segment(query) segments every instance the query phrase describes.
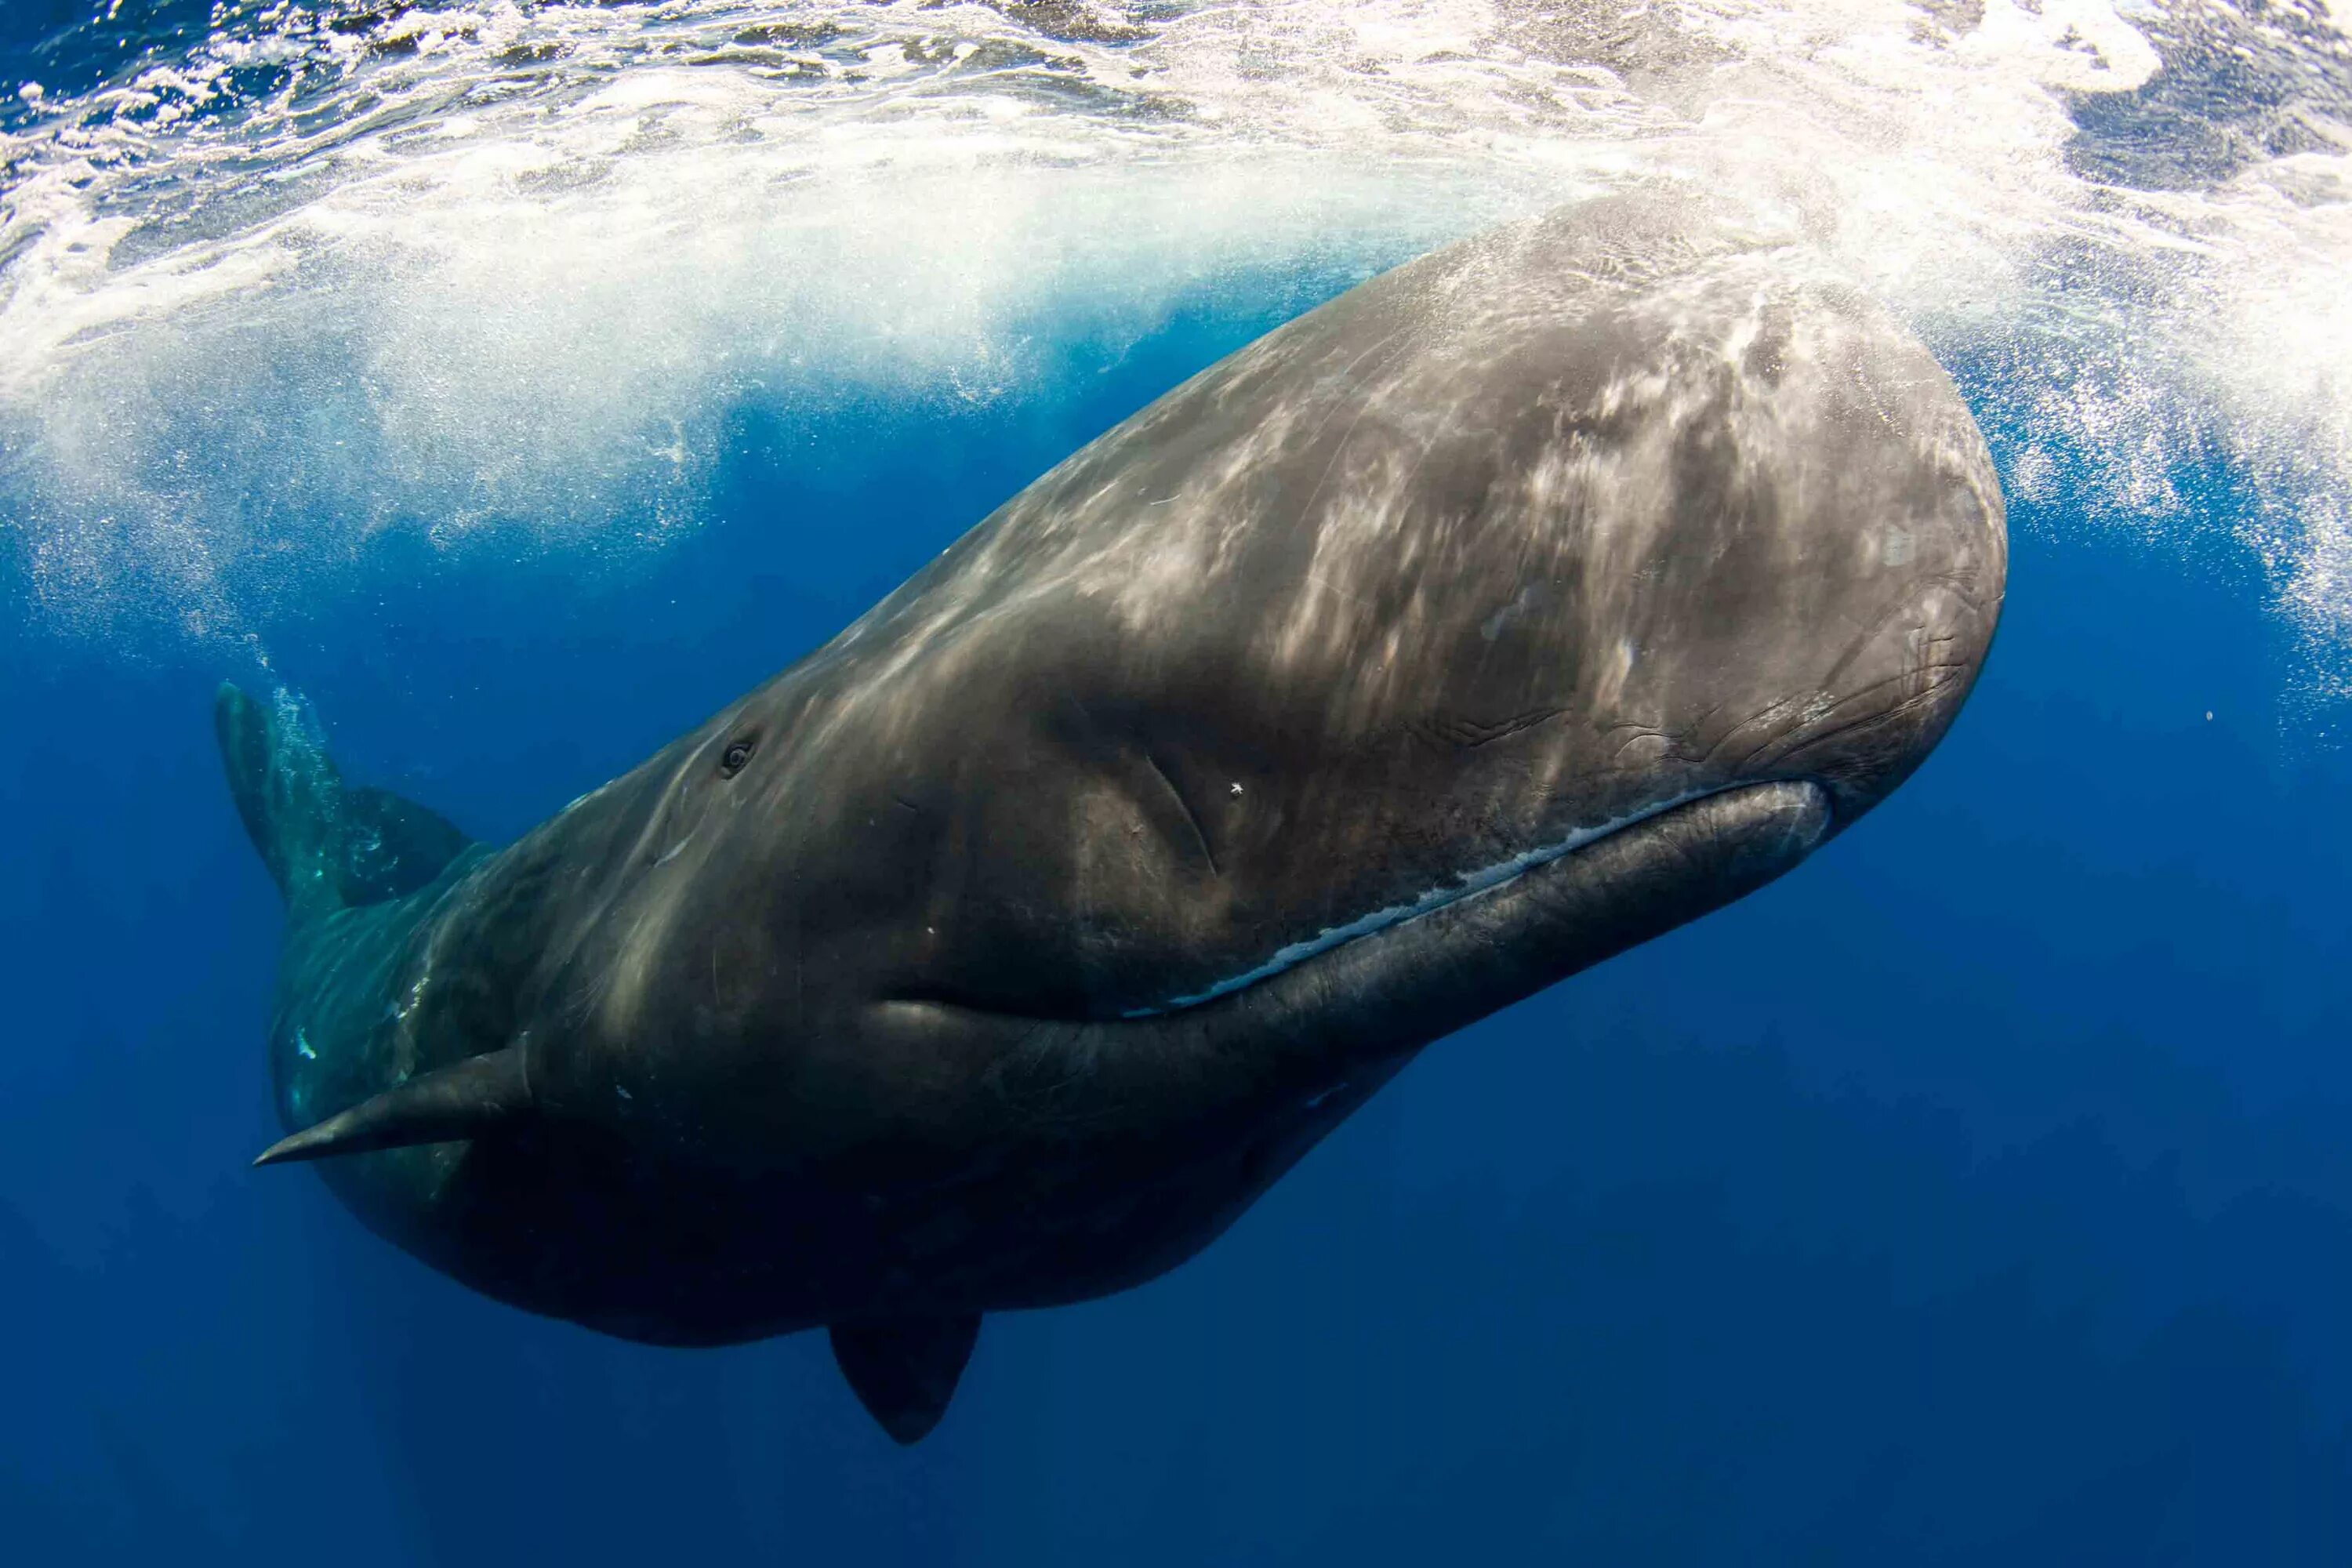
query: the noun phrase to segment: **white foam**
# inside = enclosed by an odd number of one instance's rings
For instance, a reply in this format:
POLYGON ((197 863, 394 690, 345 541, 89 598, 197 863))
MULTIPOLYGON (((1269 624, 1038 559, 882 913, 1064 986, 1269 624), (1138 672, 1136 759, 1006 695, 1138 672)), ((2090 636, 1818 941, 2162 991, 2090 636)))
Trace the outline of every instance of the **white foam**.
MULTIPOLYGON (((285 10, 275 32, 215 37, 183 60, 77 100, 48 94, 40 123, 0 143, 11 183, 0 201, 0 505, 46 602, 68 618, 159 607, 206 636, 303 595, 378 530, 416 527, 438 541, 517 528, 549 549, 650 544, 695 521, 730 407, 792 408, 862 393, 971 409, 1045 395, 1054 333, 1139 340, 1181 301, 1302 267, 1350 276, 1499 218, 1623 184, 1694 184, 1824 252, 1906 313, 1953 363, 1995 366, 2021 494, 2065 494, 2167 545, 2206 529, 2174 483, 2181 464, 2219 454, 2253 474, 2257 504, 2231 526, 2273 570, 2281 605, 2322 650, 2352 642, 2352 141, 2329 101, 2296 100, 2299 148, 2172 191, 2133 190, 2091 179, 2069 104, 2147 89, 2182 14, 2085 0, 1906 5, 1889 0, 1689 0, 1613 14, 1468 0, 1095 7, 1102 26, 1056 39, 984 5, 795 6, 799 35, 750 33, 777 8, 682 0, 656 8, 520 7, 500 2, 413 12, 357 35, 285 10), (235 85, 271 69, 289 74, 260 94, 235 85)), ((2215 48, 2313 51, 2238 17, 2215 48)))

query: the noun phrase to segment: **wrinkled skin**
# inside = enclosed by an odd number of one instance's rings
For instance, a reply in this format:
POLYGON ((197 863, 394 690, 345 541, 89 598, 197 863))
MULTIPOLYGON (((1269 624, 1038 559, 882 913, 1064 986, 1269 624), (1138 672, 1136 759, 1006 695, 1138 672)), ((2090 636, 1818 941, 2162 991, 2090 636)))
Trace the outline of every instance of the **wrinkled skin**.
POLYGON ((296 1129, 415 1075, 509 1047, 530 1110, 481 1137, 331 1159, 321 1169, 369 1223, 432 1264, 502 1300, 644 1341, 719 1343, 830 1323, 946 1317, 1082 1300, 1142 1281, 1190 1257, 1424 1044, 1778 877, 1883 799, 1945 734, 1992 638, 2006 569, 2001 499, 1979 434, 1942 370, 1880 310, 1793 255, 1746 243, 1682 205, 1612 200, 1468 241, 1367 283, 1200 374, 1044 476, 827 646, 504 851, 469 850, 415 893, 293 921, 273 1050, 282 1115, 296 1129))

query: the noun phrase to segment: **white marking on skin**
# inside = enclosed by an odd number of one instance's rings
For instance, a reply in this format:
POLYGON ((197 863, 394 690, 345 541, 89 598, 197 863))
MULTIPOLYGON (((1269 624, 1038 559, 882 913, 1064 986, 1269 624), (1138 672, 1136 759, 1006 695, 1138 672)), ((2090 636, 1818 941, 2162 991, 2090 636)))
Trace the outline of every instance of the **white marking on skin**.
POLYGON ((1267 961, 1248 971, 1216 983, 1200 992, 1172 998, 1160 1005, 1130 1010, 1121 1016, 1131 1018, 1153 1016, 1187 1009, 1243 990, 1347 943, 1406 922, 1498 887, 1604 837, 1717 792, 1706 790, 1684 795, 1591 828, 1580 829, 1562 839, 1458 877, 1454 886, 1433 889, 1409 901, 1383 908, 1280 949, 1267 961))
POLYGON ((430 971, 428 963, 426 968, 419 973, 401 1002, 388 1005, 388 1015, 395 1020, 404 1022, 422 1002, 430 971))
POLYGON ((308 1041, 306 1032, 302 1027, 298 1026, 295 1037, 299 1057, 306 1060, 313 1060, 317 1059, 315 1051, 308 1041))
POLYGON ((654 863, 656 868, 669 863, 679 856, 693 836, 689 834, 687 838, 683 838, 665 851, 654 863))
POLYGON ((1244 787, 1239 782, 1233 782, 1230 785, 1230 792, 1233 796, 1239 797, 1244 794, 1244 787))

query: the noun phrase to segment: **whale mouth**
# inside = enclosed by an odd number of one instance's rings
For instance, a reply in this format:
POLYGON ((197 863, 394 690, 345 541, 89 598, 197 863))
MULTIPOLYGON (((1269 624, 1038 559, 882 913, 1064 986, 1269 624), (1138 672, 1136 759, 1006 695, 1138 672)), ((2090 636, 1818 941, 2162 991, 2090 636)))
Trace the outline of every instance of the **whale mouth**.
MULTIPOLYGON (((1743 784, 1693 791, 1653 805, 1481 868, 1459 874, 1454 880, 1283 947, 1262 963, 1192 993, 1120 1014, 1123 1019, 1144 1019, 1182 1012, 1248 989, 1340 948, 1370 939, 1470 900, 1504 889, 1526 876, 1601 843, 1634 832, 1699 803, 1754 789, 1774 790, 1776 784, 1743 784)), ((1826 790, 1810 779, 1784 783, 1814 795, 1825 811, 1830 804, 1826 790)))
POLYGON ((1422 988, 1465 994, 1479 992, 1478 972, 1492 971, 1488 1002, 1461 1020, 1489 1011, 1738 899, 1794 867, 1831 835, 1835 815, 1831 793, 1816 780, 1802 778, 1730 785, 1678 795, 1457 877, 1452 882, 1292 942, 1247 970, 1158 1004, 1108 1016, 1051 1017, 939 994, 901 994, 883 1004, 1013 1021, 1075 1026, 1173 1024, 1208 1012, 1290 1005, 1272 993, 1358 991, 1360 1000, 1422 988))

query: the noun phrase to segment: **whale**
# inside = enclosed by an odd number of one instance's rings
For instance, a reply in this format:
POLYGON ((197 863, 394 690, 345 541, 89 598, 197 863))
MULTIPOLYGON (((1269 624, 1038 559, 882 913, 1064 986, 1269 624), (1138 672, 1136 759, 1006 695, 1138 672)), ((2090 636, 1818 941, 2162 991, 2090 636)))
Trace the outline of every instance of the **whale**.
POLYGON ((1910 775, 1949 731, 1991 647, 2006 581, 2004 502, 1984 440, 1951 379, 1916 336, 1810 250, 1670 196, 1618 196, 1492 229, 1370 279, 1185 381, 1027 486, 830 641, 509 845, 480 844, 429 808, 344 777, 299 699, 223 686, 214 713, 232 797, 288 910, 267 1051, 282 1139, 256 1163, 309 1163, 362 1224, 420 1261, 498 1300, 638 1342, 708 1347, 823 1329, 849 1386, 892 1439, 914 1443, 943 1418, 987 1314, 1071 1304, 1144 1284, 1193 1257, 1427 1045, 1769 884, 1852 827, 1910 775))

